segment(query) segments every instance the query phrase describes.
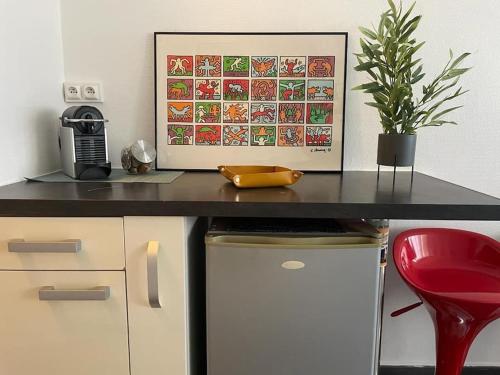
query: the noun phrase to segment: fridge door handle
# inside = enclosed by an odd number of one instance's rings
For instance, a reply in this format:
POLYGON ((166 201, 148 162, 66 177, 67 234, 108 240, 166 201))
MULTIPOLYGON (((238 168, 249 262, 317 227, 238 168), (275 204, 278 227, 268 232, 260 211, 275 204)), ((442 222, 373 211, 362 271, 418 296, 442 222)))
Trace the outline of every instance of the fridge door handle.
POLYGON ((149 304, 151 308, 161 308, 161 305, 159 295, 159 286, 158 263, 159 241, 154 241, 152 240, 148 242, 147 249, 147 274, 148 294, 148 298, 149 304))

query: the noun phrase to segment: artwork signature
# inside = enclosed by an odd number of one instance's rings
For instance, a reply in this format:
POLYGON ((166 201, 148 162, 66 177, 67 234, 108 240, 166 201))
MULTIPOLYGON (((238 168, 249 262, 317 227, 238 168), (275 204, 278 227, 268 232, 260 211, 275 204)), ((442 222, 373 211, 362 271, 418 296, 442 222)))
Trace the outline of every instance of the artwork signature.
POLYGON ((315 148, 310 150, 310 152, 316 153, 319 152, 328 153, 326 152, 331 152, 331 148, 315 148))

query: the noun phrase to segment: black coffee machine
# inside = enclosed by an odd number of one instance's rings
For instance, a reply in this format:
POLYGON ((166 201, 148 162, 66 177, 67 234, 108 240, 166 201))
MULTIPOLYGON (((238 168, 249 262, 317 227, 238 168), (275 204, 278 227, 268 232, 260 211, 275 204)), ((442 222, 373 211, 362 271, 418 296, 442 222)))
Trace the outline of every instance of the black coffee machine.
POLYGON ((105 124, 108 120, 104 119, 103 115, 97 108, 90 106, 72 106, 64 111, 61 117, 61 126, 59 136, 59 143, 63 173, 73 178, 83 180, 107 178, 111 172, 111 164, 108 157, 107 137, 105 124))

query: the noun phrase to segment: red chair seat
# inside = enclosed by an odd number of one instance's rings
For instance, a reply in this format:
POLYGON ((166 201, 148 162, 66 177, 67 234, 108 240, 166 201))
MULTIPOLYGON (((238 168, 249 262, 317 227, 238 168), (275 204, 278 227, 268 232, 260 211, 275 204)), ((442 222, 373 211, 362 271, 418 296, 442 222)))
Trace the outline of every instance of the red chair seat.
POLYGON ((484 292, 476 293, 472 292, 468 293, 456 293, 450 292, 448 293, 436 293, 436 297, 437 296, 451 300, 456 300, 480 304, 493 304, 495 305, 500 304, 500 293, 496 293, 492 292, 493 293, 484 292))
POLYGON ((430 313, 436 329, 436 346, 437 352, 436 375, 460 375, 468 351, 475 337, 487 324, 500 317, 500 242, 480 234, 461 230, 433 228, 424 228, 403 232, 394 240, 393 253, 396 266, 401 276, 420 298, 430 313))

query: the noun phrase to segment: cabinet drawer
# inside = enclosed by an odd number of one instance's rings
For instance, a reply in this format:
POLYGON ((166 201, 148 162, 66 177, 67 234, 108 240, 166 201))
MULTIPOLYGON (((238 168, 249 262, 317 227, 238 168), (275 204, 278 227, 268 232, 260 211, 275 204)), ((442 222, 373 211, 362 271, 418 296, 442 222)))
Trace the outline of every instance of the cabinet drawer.
POLYGON ((0 218, 0 270, 124 270, 124 245, 123 218, 0 218))
POLYGON ((128 344, 125 281, 125 271, 0 271, 0 358, 0 374, 33 375, 57 375, 61 374, 76 375, 129 375, 128 344), (109 288, 109 295, 101 293, 102 288, 109 288), (39 294, 41 289, 50 293, 39 294))

